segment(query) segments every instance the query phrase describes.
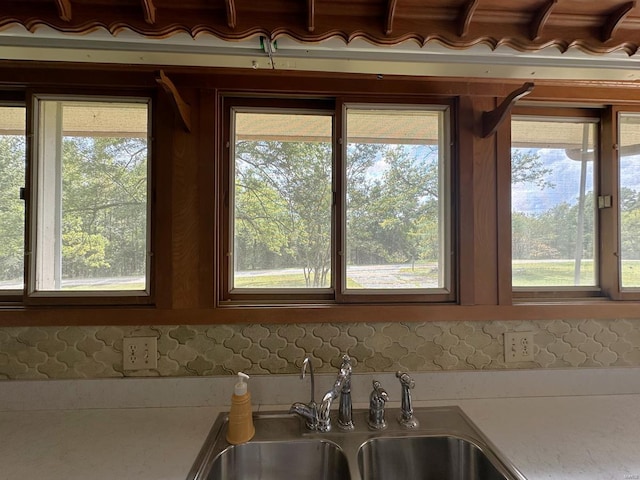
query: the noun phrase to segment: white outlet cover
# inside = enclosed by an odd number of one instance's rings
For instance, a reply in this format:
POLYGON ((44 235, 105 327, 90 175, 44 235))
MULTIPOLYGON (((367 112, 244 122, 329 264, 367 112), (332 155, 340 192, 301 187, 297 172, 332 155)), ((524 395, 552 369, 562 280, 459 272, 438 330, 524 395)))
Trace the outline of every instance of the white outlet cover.
POLYGON ((524 362, 530 362, 534 361, 534 353, 533 332, 526 331, 528 332, 508 332, 504 333, 504 350, 505 362, 509 363, 524 362))
POLYGON ((124 370, 144 370, 157 368, 157 337, 125 337, 123 340, 123 366, 124 370))

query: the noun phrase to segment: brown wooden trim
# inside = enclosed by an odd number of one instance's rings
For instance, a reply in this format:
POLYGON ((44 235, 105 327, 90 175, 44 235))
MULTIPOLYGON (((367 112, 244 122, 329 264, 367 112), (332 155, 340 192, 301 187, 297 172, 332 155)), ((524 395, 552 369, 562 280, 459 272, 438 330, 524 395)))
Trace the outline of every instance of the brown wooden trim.
POLYGON ((511 305, 512 301, 512 238, 511 207, 511 122, 504 122, 498 129, 496 133, 496 173, 497 195, 497 253, 498 265, 497 269, 498 275, 498 305, 511 305))
POLYGON ((155 24, 156 20, 156 8, 153 2, 155 0, 141 0, 141 3, 143 10, 145 22, 151 25, 155 24))
POLYGON ((335 232, 333 240, 335 244, 332 248, 333 256, 332 260, 335 295, 335 299, 339 302, 343 302, 346 288, 346 280, 343 274, 346 270, 346 256, 345 252, 346 244, 346 177, 340 173, 345 171, 346 153, 346 144, 345 140, 346 134, 345 116, 344 114, 346 101, 342 96, 336 99, 334 122, 334 183, 333 188, 334 192, 333 221, 335 232), (339 272, 338 276, 334 272, 339 272))
POLYGON ((494 133, 505 119, 517 101, 532 92, 534 88, 534 84, 531 82, 527 82, 520 88, 515 90, 507 97, 493 110, 483 112, 482 119, 482 137, 488 137, 494 133))
POLYGON ((385 35, 390 35, 393 31, 393 22, 396 11, 397 5, 397 0, 388 0, 385 18, 385 35))
POLYGON ((70 22, 72 19, 72 8, 70 0, 54 0, 58 11, 58 15, 60 19, 66 22, 70 22))
POLYGON ((537 40, 542 36, 542 32, 550 16, 553 9, 559 1, 557 0, 548 0, 546 4, 539 8, 535 15, 530 27, 530 38, 533 42, 537 40))
POLYGON ((160 39, 182 34, 193 36, 208 34, 227 41, 246 40, 260 35, 274 40, 284 35, 302 42, 316 43, 335 37, 350 42, 359 38, 378 45, 397 45, 411 39, 420 45, 433 41, 455 50, 467 49, 479 44, 507 46, 518 51, 536 52, 553 46, 563 51, 572 48, 599 55, 619 51, 634 54, 639 48, 640 17, 634 10, 634 1, 620 5, 619 0, 608 0, 575 2, 563 9, 554 8, 552 19, 548 18, 551 3, 541 0, 528 2, 526 7, 510 0, 450 2, 431 0, 402 0, 403 15, 398 15, 397 0, 364 0, 360 2, 328 2, 319 10, 314 0, 294 6, 290 0, 271 0, 267 9, 259 2, 240 2, 224 0, 224 13, 218 14, 210 2, 155 2, 151 0, 140 0, 146 14, 141 18, 138 9, 118 8, 115 1, 84 0, 73 5, 72 17, 72 0, 54 0, 58 11, 50 7, 50 0, 29 2, 19 1, 7 2, 0 14, 0 28, 19 25, 32 32, 44 26, 64 33, 85 34, 101 29, 115 35, 124 30, 129 30, 153 39, 160 39), (301 26, 300 14, 306 14, 306 22, 301 26), (468 28, 473 17, 473 29, 468 28))
POLYGON ((237 25, 237 12, 236 7, 235 0, 225 0, 225 6, 227 21, 227 26, 231 29, 235 29, 237 25))
MULTIPOLYGON (((179 85, 192 110, 192 135, 184 133, 172 113, 170 98, 159 93, 153 77, 158 67, 7 62, 0 62, 0 78, 8 93, 0 98, 25 98, 26 86, 41 93, 151 96, 153 100, 152 149, 152 290, 156 307, 107 306, 37 306, 0 308, 0 325, 227 323, 231 322, 390 321, 399 318, 408 321, 585 318, 640 318, 639 293, 628 291, 615 296, 617 272, 602 270, 603 295, 622 300, 533 299, 510 306, 504 279, 510 277, 505 252, 508 245, 506 212, 506 152, 508 121, 501 125, 493 138, 480 139, 480 114, 495 107, 496 99, 505 97, 520 84, 510 80, 386 77, 382 81, 371 75, 272 72, 176 67, 166 71, 179 85), (256 299, 253 305, 239 306, 223 299, 223 266, 217 263, 223 255, 220 206, 224 200, 225 134, 222 103, 230 101, 229 92, 251 98, 233 98, 240 105, 256 104, 256 95, 264 97, 263 106, 298 102, 301 96, 333 109, 337 98, 357 102, 453 102, 453 140, 456 162, 454 204, 458 242, 459 300, 462 305, 424 304, 335 305, 326 299, 314 299, 318 304, 273 305, 273 299, 256 299), (194 245, 184 246, 190 237, 194 245)), ((602 107, 611 104, 616 111, 640 111, 639 87, 635 82, 545 81, 536 82, 536 90, 512 111, 518 114, 588 118, 604 115, 602 125, 614 124, 614 114, 602 107)), ((610 189, 615 201, 616 180, 601 174, 601 190, 610 189)), ((601 251, 614 255, 614 235, 601 251)), ((609 133, 610 141, 602 131, 603 147, 614 142, 615 133, 609 133)), ((602 223, 602 229, 616 232, 616 225, 602 223)), ((606 165, 606 153, 602 153, 602 167, 606 165)))
POLYGON ((607 17, 606 21, 602 28, 602 41, 606 43, 611 40, 624 20, 635 7, 636 3, 634 0, 621 5, 607 17))
POLYGON ((467 36, 473 16, 479 3, 479 0, 468 0, 464 6, 461 10, 460 15, 458 21, 458 34, 460 38, 467 36))
POLYGON ((476 192, 476 185, 474 181, 475 169, 475 158, 476 118, 480 116, 476 111, 472 98, 468 96, 463 96, 458 99, 455 134, 453 141, 457 146, 457 180, 458 190, 457 201, 455 202, 457 214, 457 232, 458 278, 459 304, 464 305, 472 305, 476 303, 476 285, 477 279, 475 243, 477 225, 475 221, 474 207, 476 192))
POLYGON ((311 305, 259 307, 252 306, 193 309, 161 309, 149 307, 115 307, 111 308, 89 307, 48 308, 41 307, 0 309, 0 327, 19 326, 23 327, 50 325, 62 326, 73 325, 202 325, 242 323, 251 324, 318 323, 401 322, 528 320, 612 319, 623 318, 640 320, 640 303, 636 301, 585 300, 563 301, 564 302, 538 301, 521 302, 510 306, 482 305, 467 306, 455 305, 311 305))
POLYGON ((307 0, 307 31, 310 32, 314 32, 315 28, 315 0, 307 0))
POLYGON ((153 110, 152 125, 152 178, 151 207, 152 215, 151 228, 152 236, 151 240, 152 256, 152 282, 155 304, 158 308, 172 308, 172 303, 174 286, 173 263, 173 218, 171 214, 174 202, 172 189, 174 168, 173 162, 175 118, 169 99, 166 95, 156 95, 152 105, 153 110))
POLYGON ((612 299, 620 299, 620 260, 618 256, 619 203, 618 199, 619 171, 619 163, 617 151, 618 113, 616 108, 608 108, 603 113, 600 128, 600 141, 598 179, 598 195, 611 195, 614 199, 612 207, 598 210, 598 218, 600 237, 599 245, 600 283, 604 295, 612 299))
POLYGON ((202 308, 210 308, 214 306, 218 288, 216 272, 220 271, 219 267, 218 248, 220 239, 217 230, 219 224, 216 220, 216 212, 222 210, 218 201, 219 197, 220 186, 217 180, 217 168, 222 162, 220 153, 222 141, 220 125, 222 121, 221 96, 214 90, 200 90, 198 141, 197 166, 197 181, 195 187, 198 192, 210 192, 210 195, 197 194, 198 239, 199 243, 199 263, 197 269, 197 276, 198 306, 202 308))
POLYGON ((166 75, 162 69, 157 74, 156 81, 169 96, 170 99, 177 117, 181 120, 182 125, 187 132, 191 132, 191 109, 188 103, 185 102, 174 84, 166 75))

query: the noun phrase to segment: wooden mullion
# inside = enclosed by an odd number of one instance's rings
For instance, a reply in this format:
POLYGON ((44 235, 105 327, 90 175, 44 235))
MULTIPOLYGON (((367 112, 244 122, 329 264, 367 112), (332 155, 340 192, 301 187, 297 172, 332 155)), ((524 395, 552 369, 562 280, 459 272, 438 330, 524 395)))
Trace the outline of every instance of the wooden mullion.
POLYGON ((496 173, 497 195, 497 206, 496 210, 498 231, 497 236, 498 284, 498 304, 503 305, 510 305, 512 301, 512 235, 511 212, 511 115, 496 132, 496 152, 497 158, 496 173))
POLYGON ((599 252, 598 252, 600 283, 603 293, 613 299, 619 299, 621 294, 620 281, 620 260, 618 255, 619 247, 618 235, 619 230, 619 200, 618 189, 619 181, 618 177, 619 161, 616 147, 617 143, 617 121, 618 113, 616 108, 607 108, 602 117, 600 128, 599 171, 598 191, 594 193, 594 203, 599 195, 611 195, 613 199, 613 204, 611 208, 599 209, 598 214, 599 252))
POLYGON ((331 235, 333 243, 332 248, 333 254, 333 274, 335 294, 335 301, 344 302, 344 293, 347 285, 346 276, 346 176, 346 119, 344 99, 340 98, 336 100, 334 126, 334 168, 333 179, 334 199, 332 228, 335 232, 331 235))

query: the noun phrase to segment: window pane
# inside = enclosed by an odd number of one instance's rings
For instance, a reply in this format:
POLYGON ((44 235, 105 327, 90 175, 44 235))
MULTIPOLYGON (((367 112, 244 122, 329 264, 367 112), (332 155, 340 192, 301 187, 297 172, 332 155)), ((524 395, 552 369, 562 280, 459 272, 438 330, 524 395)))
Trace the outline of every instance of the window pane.
POLYGON ((331 267, 331 244, 332 172, 332 116, 304 113, 277 113, 235 112, 233 224, 233 249, 232 286, 237 289, 328 288, 332 286, 331 267))
POLYGON ((38 113, 37 232, 35 278, 35 291, 139 291, 147 289, 148 163, 147 159, 148 115, 147 103, 39 100, 38 113))
POLYGON ((621 283, 623 288, 640 288, 640 113, 622 113, 619 119, 619 132, 620 206, 620 241, 621 283))
POLYGON ((443 135, 445 112, 432 110, 372 109, 359 108, 347 108, 346 195, 347 200, 346 265, 347 289, 404 289, 448 288, 449 284, 448 199, 446 192, 447 164, 443 135))
POLYGON ((21 107, 0 106, 0 292, 12 290, 24 290, 24 230, 25 220, 24 203, 19 197, 20 188, 25 186, 25 109, 21 107))
POLYGON ((596 285, 595 255, 597 242, 596 237, 596 211, 594 203, 594 151, 596 124, 580 121, 545 119, 541 120, 519 117, 512 122, 512 148, 511 152, 512 180, 512 281, 513 287, 564 287, 596 285))

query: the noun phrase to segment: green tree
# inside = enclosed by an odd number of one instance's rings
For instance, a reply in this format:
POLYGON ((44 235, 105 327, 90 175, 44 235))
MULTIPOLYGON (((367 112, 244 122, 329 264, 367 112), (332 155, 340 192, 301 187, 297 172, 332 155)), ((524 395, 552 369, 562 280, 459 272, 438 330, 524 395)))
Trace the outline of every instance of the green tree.
MULTIPOLYGON (((331 263, 332 150, 330 143, 312 142, 241 141, 236 144, 235 242, 242 244, 237 253, 258 247, 264 252, 271 252, 277 254, 276 265, 302 268, 307 286, 319 287, 327 284, 331 263)), ((235 265, 240 269, 258 265, 253 257, 250 261, 239 254, 235 265)))
POLYGON ((123 276, 144 274, 146 262, 147 186, 147 149, 145 140, 135 138, 87 137, 65 137, 63 144, 63 253, 64 277, 76 277, 123 276))
POLYGON ((439 188, 437 154, 437 147, 412 149, 402 145, 389 145, 378 151, 387 167, 379 178, 372 176, 359 181, 365 186, 361 191, 357 210, 351 203, 348 213, 350 249, 356 251, 357 255, 350 255, 351 264, 384 262, 394 263, 437 258, 439 248, 438 223, 438 192, 439 188))
POLYGON ((548 174, 552 173, 551 168, 546 168, 543 160, 541 160, 539 154, 527 149, 520 149, 516 148, 511 150, 511 181, 512 185, 524 183, 530 183, 542 189, 547 188, 553 188, 553 184, 549 182, 546 178, 548 174))
POLYGON ((19 189, 25 185, 25 140, 23 136, 11 135, 0 135, 0 280, 13 280, 22 281, 24 269, 24 236, 25 216, 24 203, 19 197, 19 189))

